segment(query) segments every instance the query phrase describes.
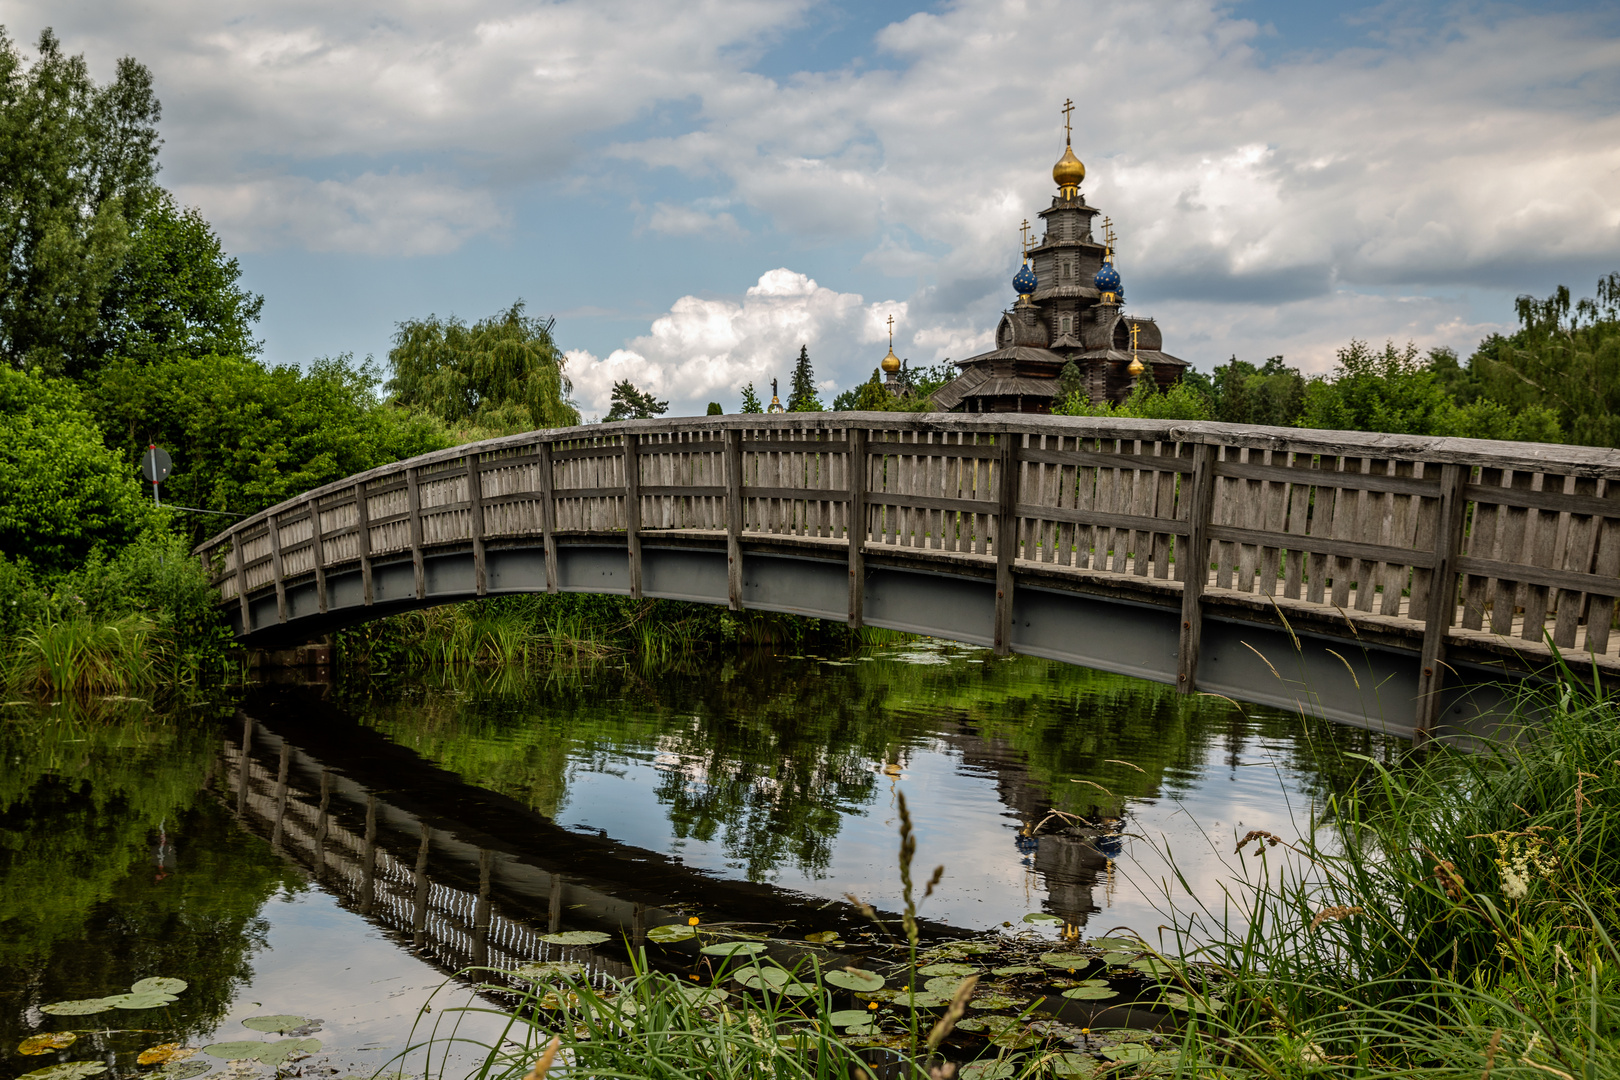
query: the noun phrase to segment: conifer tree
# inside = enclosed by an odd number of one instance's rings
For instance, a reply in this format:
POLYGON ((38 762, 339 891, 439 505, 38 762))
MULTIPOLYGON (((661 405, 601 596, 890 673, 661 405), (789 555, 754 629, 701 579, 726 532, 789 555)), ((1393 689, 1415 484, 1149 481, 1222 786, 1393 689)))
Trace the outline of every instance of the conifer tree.
POLYGON ((801 351, 793 370, 790 385, 790 396, 785 408, 789 412, 823 411, 823 406, 819 399, 815 385, 813 369, 807 351, 807 346, 801 344, 801 351))
POLYGON ((635 419, 650 419, 665 413, 668 408, 668 400, 657 400, 650 392, 641 391, 628 380, 621 380, 615 383, 611 392, 611 407, 603 422, 612 422, 635 419))
POLYGON ((743 414, 763 414, 764 410, 751 382, 742 389, 742 405, 739 411, 743 414))

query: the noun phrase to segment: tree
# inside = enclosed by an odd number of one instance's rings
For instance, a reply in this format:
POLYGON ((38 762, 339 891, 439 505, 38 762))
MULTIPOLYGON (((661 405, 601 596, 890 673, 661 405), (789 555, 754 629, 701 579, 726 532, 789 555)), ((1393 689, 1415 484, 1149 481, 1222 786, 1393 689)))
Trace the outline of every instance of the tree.
POLYGON ((0 31, 0 201, 0 244, 8 259, 0 283, 0 354, 14 370, 40 366, 48 373, 78 375, 89 361, 90 343, 97 333, 103 299, 130 248, 130 227, 155 200, 160 106, 153 92, 150 71, 129 57, 119 60, 113 82, 97 87, 82 56, 66 57, 49 28, 40 35, 35 64, 26 67, 13 42, 0 31))
POLYGON ((134 468, 103 444, 102 434, 83 405, 78 388, 68 380, 45 377, 38 369, 23 374, 0 366, 0 554, 27 561, 47 574, 64 572, 82 562, 97 545, 126 543, 153 521, 154 512, 145 498, 134 468))
POLYGON ((1448 435, 1456 407, 1433 373, 1420 358, 1416 344, 1398 348, 1389 341, 1381 352, 1374 352, 1366 342, 1353 339, 1347 347, 1338 350, 1339 366, 1326 378, 1312 378, 1306 388, 1300 427, 1426 435, 1448 435))
POLYGON ((904 411, 907 407, 904 400, 893 395, 885 384, 880 370, 875 367, 869 380, 848 391, 840 393, 835 399, 832 407, 834 411, 904 411))
POLYGON ((1054 397, 1054 408, 1059 408, 1084 392, 1084 378, 1074 361, 1070 360, 1065 363, 1058 376, 1057 387, 1054 397))
POLYGON ((1094 405, 1083 393, 1072 396, 1062 405, 1053 409, 1054 414, 1077 416, 1111 416, 1161 420, 1210 420, 1212 416, 1209 400, 1194 387, 1179 381, 1166 390, 1161 391, 1152 379, 1140 379, 1131 396, 1117 405, 1106 401, 1094 405))
POLYGON ((514 432, 528 429, 573 426, 581 420, 569 397, 572 387, 564 372, 566 361, 552 337, 553 319, 542 320, 524 315, 525 304, 519 299, 506 311, 469 325, 453 317, 441 320, 436 316, 400 322, 388 358, 394 374, 387 387, 397 405, 425 410, 451 425, 468 425, 514 432))
POLYGON ((739 412, 743 414, 763 414, 764 410, 751 382, 742 389, 742 404, 739 412))
POLYGON ((239 286, 241 271, 237 260, 228 256, 207 221, 193 208, 180 209, 169 194, 163 193, 135 226, 124 259, 102 297, 98 326, 89 343, 85 366, 98 366, 111 356, 127 357, 147 364, 176 352, 194 356, 214 354, 253 357, 261 344, 252 337, 252 325, 259 317, 264 300, 239 286))
POLYGON ((807 350, 807 346, 801 345, 801 352, 794 366, 790 382, 790 394, 785 411, 794 412, 824 411, 814 381, 814 374, 807 350))
POLYGON ((649 392, 640 391, 628 380, 620 380, 614 384, 611 394, 611 408, 603 421, 611 422, 635 419, 648 419, 664 414, 668 408, 668 402, 658 400, 649 392))
POLYGON ((706 411, 706 415, 712 416, 723 415, 723 409, 720 403, 711 401, 708 405, 706 411))
MULTIPOLYGON (((130 463, 149 441, 166 447, 174 460, 174 472, 165 485, 166 499, 181 505, 239 514, 252 513, 315 487, 399 459, 454 444, 442 423, 428 414, 383 406, 377 399, 378 373, 369 363, 356 366, 348 356, 315 360, 304 370, 288 366, 270 368, 238 356, 192 356, 181 354, 151 365, 123 358, 109 363, 90 389, 90 402, 114 446, 122 447, 130 463)), ((198 539, 216 530, 222 519, 194 515, 186 522, 198 539)), ((133 464, 121 467, 133 475, 133 464)))

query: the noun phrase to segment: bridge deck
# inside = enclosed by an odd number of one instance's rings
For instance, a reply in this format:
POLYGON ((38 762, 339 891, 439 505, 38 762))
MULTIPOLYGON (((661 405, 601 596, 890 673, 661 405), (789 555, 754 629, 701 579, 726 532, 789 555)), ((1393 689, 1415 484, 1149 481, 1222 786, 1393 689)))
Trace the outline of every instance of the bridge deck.
POLYGON ((1272 627, 1298 647, 1303 639, 1344 642, 1410 658, 1379 676, 1398 678, 1414 732, 1431 730, 1448 708, 1441 693, 1448 668, 1533 672, 1549 665, 1555 649, 1620 675, 1620 636, 1613 633, 1620 582, 1620 452, 1588 448, 1101 418, 832 413, 645 421, 531 433, 426 455, 328 485, 242 522, 199 547, 247 642, 282 642, 404 607, 511 591, 591 590, 695 599, 889 625, 1163 677, 1186 690, 1227 682, 1198 674, 1209 620, 1272 627), (1101 625, 1163 655, 1132 667, 1099 642, 1070 647, 1101 625), (1111 616, 1054 608, 1046 593, 1118 604, 1111 616))

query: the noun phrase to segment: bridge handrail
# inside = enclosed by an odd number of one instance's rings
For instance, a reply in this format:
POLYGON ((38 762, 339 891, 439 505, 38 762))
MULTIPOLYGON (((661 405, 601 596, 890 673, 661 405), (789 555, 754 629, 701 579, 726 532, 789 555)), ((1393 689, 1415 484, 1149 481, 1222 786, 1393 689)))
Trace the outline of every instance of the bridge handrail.
POLYGON ((851 572, 850 622, 859 625, 865 554, 892 550, 994 573, 997 593, 996 643, 1007 646, 1014 570, 1143 579, 1182 595, 1181 682, 1192 686, 1205 591, 1221 589, 1382 617, 1422 628, 1424 677, 1437 686, 1446 639, 1454 629, 1495 634, 1607 655, 1620 583, 1620 451, 1587 447, 1193 422, 1049 416, 839 412, 655 419, 530 432, 433 452, 327 484, 237 523, 196 548, 227 602, 239 603, 249 629, 248 594, 275 587, 279 620, 286 621, 286 586, 313 577, 324 613, 326 572, 358 561, 369 604, 372 560, 410 556, 423 597, 423 551, 472 544, 479 595, 483 593, 486 544, 539 539, 545 548, 548 585, 556 588, 556 537, 614 534, 628 547, 632 595, 638 595, 641 537, 690 531, 727 537, 734 606, 741 601, 741 542, 763 539, 846 550, 851 572))

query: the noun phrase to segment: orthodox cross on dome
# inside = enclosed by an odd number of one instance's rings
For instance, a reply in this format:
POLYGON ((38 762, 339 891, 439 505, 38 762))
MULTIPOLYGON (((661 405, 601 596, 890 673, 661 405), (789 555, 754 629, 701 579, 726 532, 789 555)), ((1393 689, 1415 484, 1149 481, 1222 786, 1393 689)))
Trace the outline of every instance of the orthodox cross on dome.
POLYGON ((1110 257, 1113 255, 1115 242, 1117 238, 1111 218, 1112 217, 1104 216, 1103 221, 1103 237, 1107 249, 1107 253, 1110 257))
POLYGON ((1026 262, 1032 246, 1030 237, 1031 227, 1027 218, 1021 223, 1021 248, 1023 256, 1026 262))
POLYGON ((1138 377, 1146 372, 1147 368, 1137 356, 1138 344, 1138 335, 1141 329, 1141 325, 1132 321, 1129 325, 1129 330, 1131 345, 1131 361, 1128 368, 1129 373, 1134 377, 1138 377))
POLYGON ((1070 117, 1074 109, 1072 99, 1066 99, 1062 108, 1064 116, 1065 138, 1066 146, 1071 144, 1072 125, 1071 127, 1070 117))
POLYGON ((893 334, 894 317, 891 313, 887 319, 890 352, 892 352, 893 334))

